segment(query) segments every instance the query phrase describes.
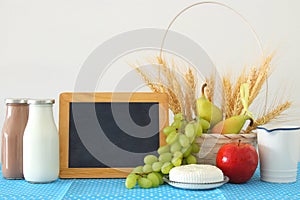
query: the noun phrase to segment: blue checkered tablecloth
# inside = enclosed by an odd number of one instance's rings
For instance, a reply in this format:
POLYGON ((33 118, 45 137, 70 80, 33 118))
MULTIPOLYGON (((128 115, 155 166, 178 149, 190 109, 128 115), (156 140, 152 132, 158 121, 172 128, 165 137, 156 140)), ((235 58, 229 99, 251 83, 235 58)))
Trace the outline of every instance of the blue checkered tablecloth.
POLYGON ((124 185, 125 179, 60 179, 53 183, 47 184, 30 184, 23 180, 7 180, 3 178, 1 173, 0 182, 0 199, 84 199, 162 199, 223 199, 221 200, 243 199, 300 199, 300 183, 299 179, 300 169, 300 165, 299 163, 297 182, 289 184, 273 184, 260 181, 258 169, 250 181, 244 184, 230 184, 228 183, 219 188, 210 190, 187 190, 174 188, 166 184, 163 185, 157 188, 146 189, 142 189, 138 187, 130 190, 126 189, 124 185))

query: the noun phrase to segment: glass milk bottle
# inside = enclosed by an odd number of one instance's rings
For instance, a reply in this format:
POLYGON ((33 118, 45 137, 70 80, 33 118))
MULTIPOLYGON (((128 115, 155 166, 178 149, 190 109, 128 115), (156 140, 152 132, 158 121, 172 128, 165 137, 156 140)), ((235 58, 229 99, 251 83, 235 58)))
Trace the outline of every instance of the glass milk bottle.
POLYGON ((28 118, 28 105, 26 99, 5 99, 6 107, 6 115, 2 132, 2 174, 4 178, 9 179, 23 179, 23 136, 24 130, 26 126, 28 118))
POLYGON ((33 183, 46 183, 54 181, 58 178, 59 170, 59 138, 57 128, 54 121, 52 107, 54 103, 54 99, 47 99, 45 100, 28 100, 29 108, 29 116, 27 125, 25 129, 23 141, 23 165, 24 177, 26 181, 33 183))

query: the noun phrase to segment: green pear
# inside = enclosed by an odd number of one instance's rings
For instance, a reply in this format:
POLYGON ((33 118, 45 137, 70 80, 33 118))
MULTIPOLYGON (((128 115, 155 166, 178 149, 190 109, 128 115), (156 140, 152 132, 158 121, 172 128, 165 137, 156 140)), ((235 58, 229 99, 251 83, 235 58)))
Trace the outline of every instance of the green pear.
POLYGON ((253 123, 253 119, 250 116, 246 115, 237 115, 239 116, 234 116, 221 121, 214 126, 211 130, 212 133, 229 134, 239 134, 244 125, 247 120, 251 120, 250 125, 253 123))
POLYGON ((207 85, 206 82, 202 87, 202 95, 201 97, 197 99, 197 112, 199 117, 206 120, 206 121, 210 122, 211 126, 212 127, 223 119, 223 114, 221 110, 211 102, 207 99, 204 93, 204 90, 207 85))

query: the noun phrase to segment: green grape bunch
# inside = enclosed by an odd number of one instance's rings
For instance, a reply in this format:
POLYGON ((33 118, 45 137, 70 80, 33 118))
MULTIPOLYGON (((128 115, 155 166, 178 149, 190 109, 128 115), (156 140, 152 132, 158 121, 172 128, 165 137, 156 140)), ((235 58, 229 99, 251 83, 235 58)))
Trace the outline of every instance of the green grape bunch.
POLYGON ((197 153, 200 151, 200 147, 196 142, 196 138, 201 136, 203 132, 209 128, 209 122, 203 119, 197 118, 189 122, 186 121, 181 113, 174 115, 174 122, 169 126, 164 128, 163 132, 166 136, 166 145, 159 147, 157 151, 158 156, 154 155, 148 155, 144 157, 144 166, 137 166, 127 177, 125 183, 126 188, 130 189, 135 187, 137 183, 141 188, 150 188, 157 187, 163 183, 163 176, 169 174, 170 170, 175 167, 187 164, 196 164, 197 160, 193 153, 197 153))

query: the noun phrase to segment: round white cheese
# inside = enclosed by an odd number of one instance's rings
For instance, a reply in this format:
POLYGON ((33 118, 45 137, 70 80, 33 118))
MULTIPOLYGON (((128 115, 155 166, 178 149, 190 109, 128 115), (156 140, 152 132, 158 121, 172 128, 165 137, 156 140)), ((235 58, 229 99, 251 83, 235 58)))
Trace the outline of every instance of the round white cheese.
POLYGON ((172 168, 169 173, 169 179, 170 181, 186 183, 211 183, 220 182, 224 180, 223 172, 218 168, 216 166, 199 164, 192 164, 188 165, 185 165, 172 168))

